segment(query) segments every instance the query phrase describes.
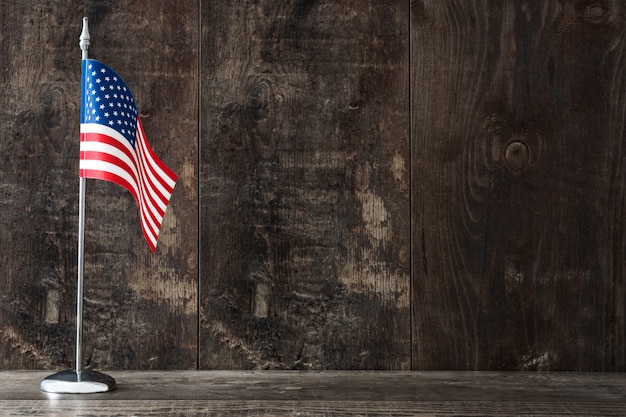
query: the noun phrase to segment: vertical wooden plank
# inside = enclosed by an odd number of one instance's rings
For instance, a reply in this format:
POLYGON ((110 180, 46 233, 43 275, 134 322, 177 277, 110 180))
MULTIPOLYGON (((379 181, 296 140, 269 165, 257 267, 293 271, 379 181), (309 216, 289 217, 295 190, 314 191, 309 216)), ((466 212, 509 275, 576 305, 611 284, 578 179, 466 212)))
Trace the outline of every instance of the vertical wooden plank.
POLYGON ((197 174, 197 1, 164 5, 146 1, 68 4, 60 1, 6 3, 2 3, 3 86, 1 131, 3 214, 0 242, 3 282, 1 366, 7 368, 73 367, 75 319, 80 71, 80 53, 78 42, 83 14, 89 17, 92 42, 89 56, 109 64, 132 88, 153 150, 181 176, 164 221, 157 253, 153 256, 143 239, 133 196, 114 184, 89 180, 87 185, 85 261, 84 358, 100 369, 196 368, 197 320, 197 174))
POLYGON ((257 2, 238 1, 228 2, 208 1, 202 3, 201 109, 201 191, 200 366, 204 368, 359 369, 407 369, 410 365, 408 174, 408 3, 401 1, 265 1, 257 2))
POLYGON ((77 166, 68 161, 68 155, 77 155, 78 100, 73 91, 79 84, 80 71, 67 70, 81 58, 74 42, 65 49, 64 34, 78 30, 80 18, 75 8, 65 8, 51 14, 50 6, 37 2, 1 2, 0 7, 0 83, 2 90, 0 97, 0 197, 0 279, 3 287, 0 308, 0 367, 4 369, 51 367, 71 363, 71 331, 67 323, 72 304, 67 291, 76 275, 68 245, 76 235, 72 218, 76 211, 73 200, 65 198, 77 188, 77 166), (71 134, 76 141, 76 146, 67 141, 71 134))
POLYGON ((411 14, 412 108, 413 203, 414 341, 414 365, 418 369, 587 370, 624 370, 626 364, 625 325, 624 216, 624 175, 625 101, 624 22, 625 4, 620 1, 566 1, 555 2, 413 1, 411 14))

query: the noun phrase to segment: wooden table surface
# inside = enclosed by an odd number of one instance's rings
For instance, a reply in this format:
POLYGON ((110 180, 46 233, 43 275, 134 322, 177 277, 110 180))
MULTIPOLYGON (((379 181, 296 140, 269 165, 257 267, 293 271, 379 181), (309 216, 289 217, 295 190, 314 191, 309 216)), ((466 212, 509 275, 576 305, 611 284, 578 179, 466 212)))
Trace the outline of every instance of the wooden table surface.
POLYGON ((464 416, 626 416, 626 373, 536 373, 454 372, 313 371, 190 371, 162 372, 156 371, 106 372, 117 380, 116 391, 100 394, 66 395, 42 393, 38 383, 51 372, 29 371, 0 372, 0 416, 7 416, 216 416, 464 416))

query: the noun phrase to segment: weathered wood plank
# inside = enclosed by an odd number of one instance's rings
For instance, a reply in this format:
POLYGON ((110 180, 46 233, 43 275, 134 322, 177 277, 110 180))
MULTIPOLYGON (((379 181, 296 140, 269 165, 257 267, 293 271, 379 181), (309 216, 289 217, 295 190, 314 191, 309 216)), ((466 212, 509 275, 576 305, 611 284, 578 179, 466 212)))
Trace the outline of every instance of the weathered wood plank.
POLYGON ((416 369, 626 370, 626 314, 624 252, 624 194, 625 162, 622 148, 625 136, 626 83, 624 1, 460 2, 438 1, 413 1, 411 30, 413 181, 414 364, 416 369))
POLYGON ((89 16, 92 41, 90 56, 105 62, 121 74, 134 91, 149 140, 158 155, 181 176, 166 216, 157 254, 153 256, 143 240, 133 196, 114 184, 88 180, 85 258, 85 356, 93 365, 104 368, 196 368, 197 271, 196 210, 197 88, 197 3, 187 2, 165 5, 147 1, 91 2, 46 1, 0 2, 1 55, 0 83, 4 88, 0 100, 0 185, 2 212, 0 227, 0 265, 3 297, 0 309, 0 368, 52 368, 73 366, 74 350, 77 239, 80 67, 78 42, 83 15, 89 16))
POLYGON ((569 416, 618 417, 625 415, 626 407, 622 405, 602 404, 553 404, 481 402, 407 402, 335 401, 331 402, 317 401, 225 401, 221 400, 209 401, 132 400, 120 401, 84 400, 66 401, 45 401, 39 400, 30 402, 16 401, 8 401, 0 402, 0 411, 5 416, 50 416, 81 417, 87 414, 102 417, 117 417, 121 415, 136 415, 144 417, 158 416, 205 417, 238 416, 271 416, 275 417, 300 416, 340 417, 344 416, 383 417, 409 416, 430 417, 452 416, 501 417, 530 416, 536 417, 569 416))
POLYGON ((38 372, 1 372, 0 376, 4 382, 0 386, 0 412, 4 415, 93 415, 104 416, 127 415, 186 415, 201 416, 224 415, 316 415, 333 416, 338 415, 395 416, 404 415, 435 416, 449 415, 512 416, 520 415, 547 416, 579 415, 590 416, 620 416, 626 412, 625 378, 623 374, 520 373, 430 372, 362 372, 355 371, 299 372, 264 371, 259 372, 211 371, 186 372, 118 372, 113 374, 119 384, 118 390, 104 394, 76 395, 49 395, 38 391, 38 382, 45 374, 38 372))
POLYGON ((200 367, 225 369, 266 368, 407 369, 410 365, 408 163, 408 4, 403 1, 384 2, 343 0, 311 2, 264 1, 202 2, 201 115, 201 308, 200 367))
MULTIPOLYGON (((332 401, 423 401, 440 402, 444 401, 481 402, 489 401, 551 403, 555 402, 572 403, 589 403, 626 404, 625 373, 578 373, 556 372, 552 373, 510 372, 447 372, 399 371, 389 372, 367 371, 110 371, 118 383, 118 389, 108 393, 84 395, 78 394, 67 394, 60 397, 66 400, 75 400, 87 398, 101 400, 198 400, 251 401, 266 400, 270 401, 293 400, 311 401, 315 400, 332 401)), ((48 398, 48 394, 39 391, 39 381, 49 374, 39 371, 2 371, 3 381, 0 400, 35 400, 48 398)))

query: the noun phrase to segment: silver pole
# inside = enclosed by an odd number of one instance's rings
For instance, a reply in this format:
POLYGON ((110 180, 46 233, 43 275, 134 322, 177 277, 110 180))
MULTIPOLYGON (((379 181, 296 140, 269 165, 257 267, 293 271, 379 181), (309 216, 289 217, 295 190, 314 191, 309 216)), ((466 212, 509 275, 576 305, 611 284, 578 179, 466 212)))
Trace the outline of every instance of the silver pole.
MULTIPOLYGON (((79 214, 78 247, 78 274, 77 297, 76 341, 76 371, 78 380, 80 383, 82 368, 82 339, 83 305, 84 258, 84 237, 85 215, 85 202, 86 178, 80 176, 79 181, 79 214)), ((82 51, 82 60, 88 59, 88 50, 90 43, 90 37, 88 29, 88 18, 84 16, 82 31, 79 44, 82 51)), ((81 102, 81 111, 85 111, 82 108, 81 102)))

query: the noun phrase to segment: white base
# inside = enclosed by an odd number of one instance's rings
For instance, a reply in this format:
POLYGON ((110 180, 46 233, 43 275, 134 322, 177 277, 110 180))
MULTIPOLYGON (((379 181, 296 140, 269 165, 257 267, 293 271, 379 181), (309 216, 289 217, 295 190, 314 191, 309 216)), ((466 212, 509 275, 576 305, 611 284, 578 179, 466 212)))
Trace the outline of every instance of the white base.
POLYGON ((45 392, 54 393, 96 393, 109 391, 109 387, 105 384, 96 382, 69 382, 65 381, 43 380, 40 384, 40 389, 45 392))
POLYGON ((80 372, 80 377, 76 371, 62 371, 48 377, 41 381, 40 386, 40 390, 48 393, 71 394, 76 394, 97 393, 110 391, 116 388, 115 380, 109 376, 95 371, 88 370, 80 372))

